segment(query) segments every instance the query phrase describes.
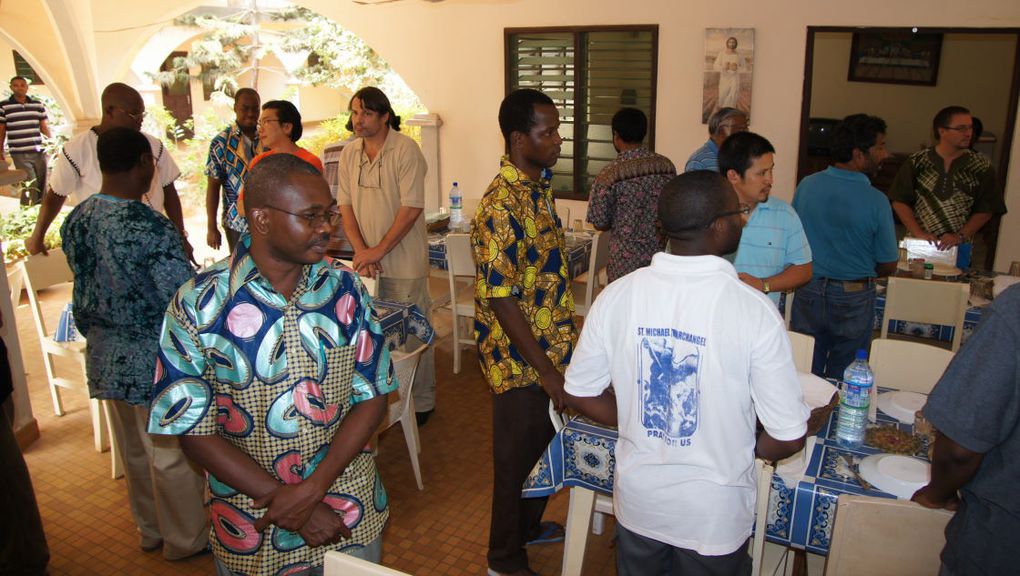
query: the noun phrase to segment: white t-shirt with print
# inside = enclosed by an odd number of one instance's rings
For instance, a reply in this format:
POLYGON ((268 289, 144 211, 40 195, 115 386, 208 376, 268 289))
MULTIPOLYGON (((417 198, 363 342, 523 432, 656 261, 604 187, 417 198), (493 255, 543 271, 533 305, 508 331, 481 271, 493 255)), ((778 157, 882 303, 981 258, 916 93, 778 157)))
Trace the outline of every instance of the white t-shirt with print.
MULTIPOLYGON (((71 205, 75 205, 100 191, 102 181, 97 152, 98 134, 91 129, 67 141, 54 164, 49 185, 55 194, 69 198, 71 205)), ((149 141, 153 156, 156 160, 156 169, 149 191, 142 200, 157 212, 164 213, 164 187, 174 182, 182 174, 170 154, 159 139, 143 133, 149 141)))
POLYGON ((771 299, 740 281, 731 263, 713 256, 686 257, 657 253, 649 265, 611 283, 599 296, 588 315, 565 377, 567 393, 582 397, 596 397, 612 384, 618 403, 619 439, 616 445, 614 512, 621 525, 640 535, 704 555, 722 555, 734 552, 752 533, 755 496, 754 458, 756 414, 769 434, 777 440, 795 440, 805 434, 809 411, 804 403, 784 323, 771 299))

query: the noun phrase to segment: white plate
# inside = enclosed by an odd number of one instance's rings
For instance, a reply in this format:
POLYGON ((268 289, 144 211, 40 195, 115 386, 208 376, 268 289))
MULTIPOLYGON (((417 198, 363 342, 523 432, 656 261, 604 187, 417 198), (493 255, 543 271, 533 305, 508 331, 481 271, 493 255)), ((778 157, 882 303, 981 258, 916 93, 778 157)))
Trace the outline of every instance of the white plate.
POLYGON ((903 423, 909 424, 913 424, 915 420, 915 413, 923 408, 927 400, 927 396, 920 393, 905 391, 896 391, 879 394, 878 398, 877 407, 884 413, 895 418, 903 423))
POLYGON ((930 464, 922 460, 902 455, 880 454, 866 457, 859 462, 859 472, 863 478, 881 491, 894 495, 901 499, 909 500, 916 491, 927 484, 930 479, 930 464))

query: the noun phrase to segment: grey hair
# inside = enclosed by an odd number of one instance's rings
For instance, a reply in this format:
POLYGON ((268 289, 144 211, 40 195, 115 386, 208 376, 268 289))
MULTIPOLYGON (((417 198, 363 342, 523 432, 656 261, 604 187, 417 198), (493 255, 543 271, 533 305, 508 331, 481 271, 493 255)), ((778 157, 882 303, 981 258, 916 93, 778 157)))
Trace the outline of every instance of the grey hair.
POLYGON ((747 117, 746 113, 733 107, 722 107, 711 116, 708 123, 709 136, 715 135, 718 131, 721 124, 728 119, 739 116, 747 117))

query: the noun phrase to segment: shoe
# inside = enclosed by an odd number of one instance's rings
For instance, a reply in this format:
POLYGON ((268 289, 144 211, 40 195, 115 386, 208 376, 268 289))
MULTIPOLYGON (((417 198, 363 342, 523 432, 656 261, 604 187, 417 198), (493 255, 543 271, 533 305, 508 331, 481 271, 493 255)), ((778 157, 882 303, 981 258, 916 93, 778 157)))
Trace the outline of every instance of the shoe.
POLYGON ((181 561, 203 556, 209 554, 213 551, 211 549, 207 544, 207 546, 191 554, 179 557, 165 557, 166 560, 172 562, 181 561))
POLYGON ((528 568, 523 569, 510 573, 504 573, 498 572, 488 567, 487 572, 487 576, 541 576, 536 572, 528 568))
POLYGON ((160 538, 153 538, 141 536, 140 541, 140 547, 143 552, 151 552, 155 551, 159 549, 163 546, 163 540, 160 538))
POLYGON ((421 427, 425 425, 434 411, 433 409, 426 411, 416 412, 416 418, 417 426, 421 427))
POLYGON ((529 540, 526 545, 534 545, 560 542, 564 541, 565 533, 563 526, 555 522, 546 521, 540 523, 539 528, 538 535, 529 540))

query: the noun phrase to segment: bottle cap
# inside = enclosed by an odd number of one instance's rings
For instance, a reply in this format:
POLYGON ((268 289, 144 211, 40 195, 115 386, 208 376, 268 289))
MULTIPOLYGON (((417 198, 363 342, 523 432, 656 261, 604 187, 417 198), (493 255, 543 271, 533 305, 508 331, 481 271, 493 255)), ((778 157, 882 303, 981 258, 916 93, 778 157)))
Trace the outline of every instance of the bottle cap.
POLYGON ((856 359, 859 360, 866 360, 867 358, 867 354, 866 350, 862 349, 858 349, 856 352, 856 359))
POLYGON ((927 263, 924 265, 925 269, 934 269, 934 264, 932 263, 927 263))

